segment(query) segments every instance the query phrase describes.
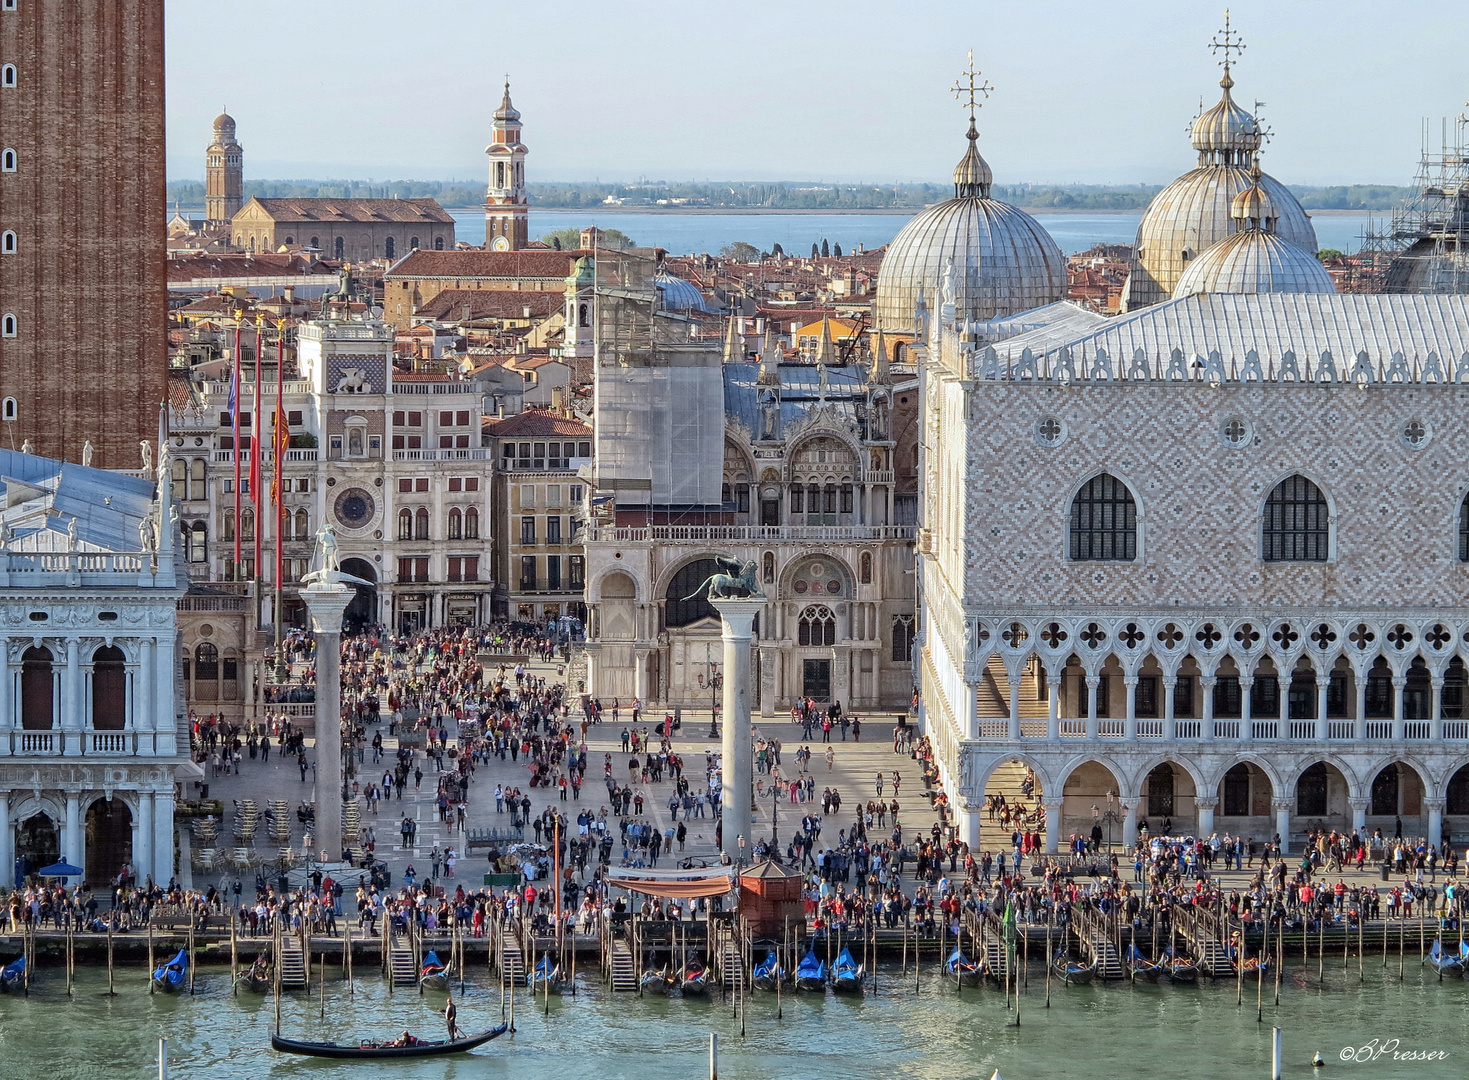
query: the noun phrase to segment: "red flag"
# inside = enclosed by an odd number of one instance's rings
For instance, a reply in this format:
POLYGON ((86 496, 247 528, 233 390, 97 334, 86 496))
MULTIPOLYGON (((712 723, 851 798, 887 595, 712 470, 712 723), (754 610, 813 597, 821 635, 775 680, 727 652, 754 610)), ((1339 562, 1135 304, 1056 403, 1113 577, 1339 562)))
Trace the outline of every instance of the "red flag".
POLYGON ((241 319, 237 317, 229 397, 232 428, 232 442, 234 509, 234 520, 233 577, 238 578, 241 552, 241 513, 240 422, 239 404, 240 392, 240 353, 241 319))
MULTIPOLYGON (((274 415, 273 494, 276 515, 275 580, 278 591, 283 580, 283 545, 285 508, 284 503, 283 467, 289 445, 289 419, 284 407, 283 387, 284 339, 285 319, 278 321, 277 388, 276 407, 274 415)), ((276 620, 281 617, 278 610, 275 614, 276 620)))
POLYGON ((263 364, 263 315, 257 319, 256 331, 254 401, 252 425, 252 440, 250 466, 250 498, 255 511, 254 548, 254 566, 256 578, 260 576, 261 539, 264 529, 263 503, 260 496, 261 458, 264 452, 263 434, 265 425, 264 418, 261 369, 263 364))

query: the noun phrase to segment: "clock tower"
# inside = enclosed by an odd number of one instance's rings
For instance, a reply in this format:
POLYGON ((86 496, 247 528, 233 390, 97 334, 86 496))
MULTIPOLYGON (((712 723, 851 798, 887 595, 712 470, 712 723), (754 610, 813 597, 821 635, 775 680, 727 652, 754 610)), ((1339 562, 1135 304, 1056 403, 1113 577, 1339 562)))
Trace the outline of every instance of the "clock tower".
POLYGON ((507 78, 502 102, 493 115, 492 140, 486 151, 489 161, 489 180, 485 206, 486 220, 485 249, 499 251, 521 250, 528 244, 527 202, 524 172, 524 159, 528 151, 521 141, 520 115, 511 102, 507 78))

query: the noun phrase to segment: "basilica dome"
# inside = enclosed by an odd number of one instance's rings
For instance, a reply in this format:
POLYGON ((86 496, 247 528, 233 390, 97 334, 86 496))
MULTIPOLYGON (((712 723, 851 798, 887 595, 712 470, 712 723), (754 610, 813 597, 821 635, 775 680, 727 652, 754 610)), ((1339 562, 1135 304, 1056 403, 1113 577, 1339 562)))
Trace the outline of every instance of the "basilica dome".
POLYGON ((1262 183, 1264 178, 1255 163, 1251 186, 1234 197, 1231 204, 1231 217, 1236 231, 1189 263, 1176 284, 1172 296, 1176 299, 1200 293, 1258 294, 1263 293, 1335 293, 1335 284, 1314 253, 1279 235, 1276 204, 1262 183))
POLYGON ((879 271, 876 302, 876 324, 885 332, 912 333, 915 329, 915 309, 921 295, 931 311, 937 311, 951 270, 956 312, 960 318, 988 320, 1064 299, 1067 285, 1065 257, 1049 233, 1027 213, 990 197, 992 172, 975 146, 978 134, 971 116, 968 150, 954 172, 955 197, 915 215, 888 246, 879 271))
POLYGON ((653 284, 661 293, 663 310, 686 313, 693 312, 707 312, 707 307, 702 293, 691 283, 662 269, 654 278, 653 284))
MULTIPOLYGON (((1192 261, 1237 230, 1230 206, 1237 195, 1257 185, 1251 170, 1262 139, 1258 121, 1231 99, 1233 81, 1226 66, 1219 103, 1196 118, 1190 138, 1198 154, 1198 166, 1162 189, 1151 201, 1139 225, 1129 275, 1123 293, 1123 308, 1130 311, 1168 299, 1192 261)), ((1312 222, 1293 194, 1271 176, 1260 174, 1257 184, 1273 203, 1277 218, 1274 234, 1314 255, 1318 246, 1312 222)))

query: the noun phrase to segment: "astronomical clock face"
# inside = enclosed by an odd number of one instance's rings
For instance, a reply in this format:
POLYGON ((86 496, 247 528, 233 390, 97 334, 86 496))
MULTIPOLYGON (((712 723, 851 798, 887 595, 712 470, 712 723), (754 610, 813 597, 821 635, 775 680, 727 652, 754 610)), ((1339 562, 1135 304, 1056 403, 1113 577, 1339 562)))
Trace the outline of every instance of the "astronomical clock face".
POLYGON ((504 236, 499 236, 493 239, 491 247, 493 251, 508 251, 510 247, 508 238, 504 236))
POLYGON ((361 529, 370 524, 375 512, 375 503, 371 494, 365 490, 356 487, 346 489, 337 496, 333 507, 334 515, 342 527, 349 529, 361 529))

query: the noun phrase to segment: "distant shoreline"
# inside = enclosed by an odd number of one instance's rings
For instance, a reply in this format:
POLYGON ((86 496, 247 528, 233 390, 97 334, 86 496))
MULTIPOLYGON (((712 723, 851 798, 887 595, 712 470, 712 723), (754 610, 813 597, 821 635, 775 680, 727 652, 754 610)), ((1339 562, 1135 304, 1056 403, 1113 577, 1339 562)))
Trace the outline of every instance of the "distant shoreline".
MULTIPOLYGON (((820 209, 791 209, 692 207, 637 207, 615 206, 580 207, 545 207, 532 204, 530 210, 539 213, 575 215, 618 214, 649 216, 670 215, 779 216, 913 216, 928 208, 820 209)), ((1141 215, 1144 209, 1098 209, 1027 207, 1019 207, 1031 214, 1100 216, 1141 215)), ((1371 214, 1390 215, 1391 211, 1339 209, 1319 209, 1307 211, 1310 216, 1351 215, 1356 216, 1371 214)), ((483 210, 481 206, 447 206, 443 209, 452 212, 467 212, 483 210)), ((181 207, 179 212, 186 214, 203 213, 203 207, 181 207)))

